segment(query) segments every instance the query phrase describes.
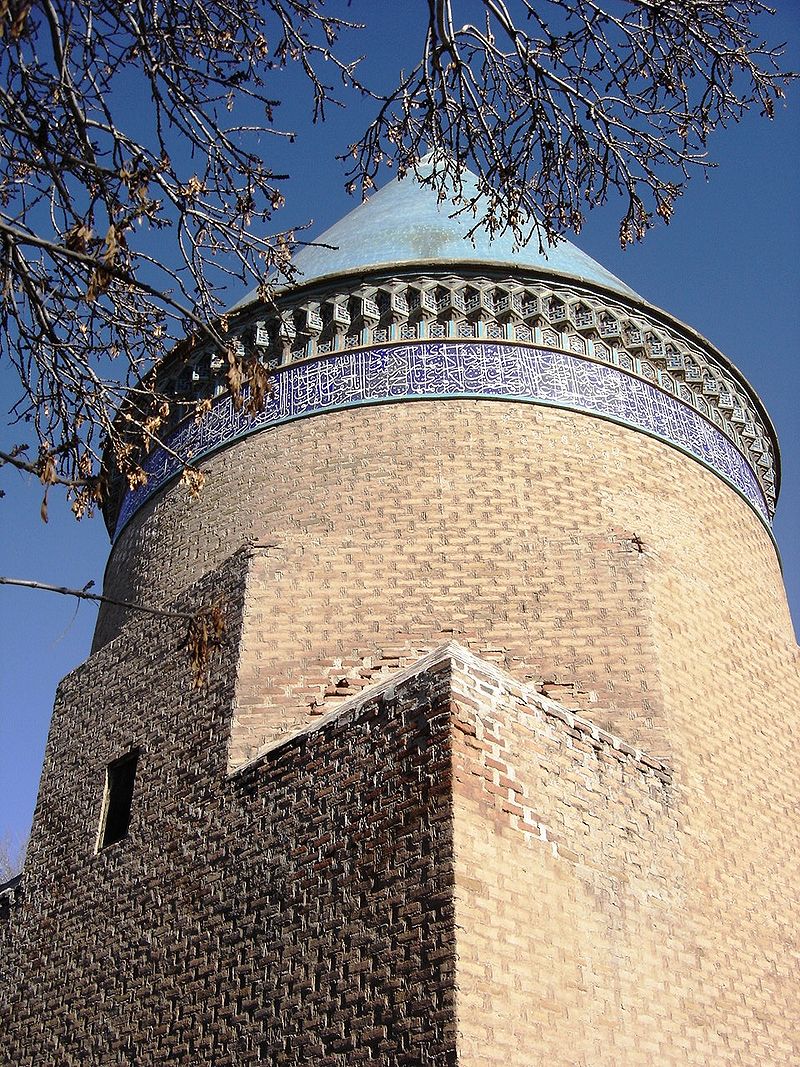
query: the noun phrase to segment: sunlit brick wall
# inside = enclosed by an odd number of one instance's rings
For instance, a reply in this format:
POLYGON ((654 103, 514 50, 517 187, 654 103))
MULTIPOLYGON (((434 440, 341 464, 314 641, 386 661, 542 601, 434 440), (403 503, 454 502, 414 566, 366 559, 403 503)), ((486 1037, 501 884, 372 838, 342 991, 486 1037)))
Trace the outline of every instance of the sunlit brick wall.
POLYGON ((731 1064, 775 1067, 800 1062, 800 963, 797 926, 800 840, 792 808, 800 783, 796 761, 779 758, 786 731, 797 737, 799 688, 797 669, 775 677, 769 693, 734 704, 714 696, 710 668, 706 690, 686 692, 697 725, 692 739, 666 766, 558 708, 543 707, 512 680, 493 677, 482 665, 467 662, 454 671, 454 829, 459 1055, 463 1067, 576 1067, 731 1064))
MULTIPOLYGON (((200 499, 191 503, 180 485, 168 489, 133 518, 113 550, 105 588, 114 597, 160 603, 250 539, 259 545, 249 579, 232 757, 235 762, 402 662, 452 637, 555 696, 660 755, 671 750, 664 686, 680 688, 697 666, 698 650, 716 635, 738 647, 737 662, 757 687, 765 656, 783 657, 793 642, 776 553, 765 528, 746 504, 717 477, 674 449, 634 431, 584 415, 523 404, 482 401, 449 401, 381 405, 307 419, 244 440, 207 460, 208 481, 200 499), (680 639, 694 616, 707 621, 691 639, 680 639)), ((115 632, 120 616, 113 609, 100 616, 98 646, 115 632)))

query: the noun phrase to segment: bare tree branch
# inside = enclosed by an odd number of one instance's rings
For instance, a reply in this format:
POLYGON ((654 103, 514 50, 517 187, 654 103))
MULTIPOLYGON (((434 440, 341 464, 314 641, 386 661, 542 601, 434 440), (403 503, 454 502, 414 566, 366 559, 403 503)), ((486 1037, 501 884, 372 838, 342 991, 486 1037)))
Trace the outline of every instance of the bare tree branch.
MULTIPOLYGON (((20 396, 10 411, 18 436, 5 451, 6 458, 22 443, 40 454, 34 465, 18 458, 11 464, 69 488, 76 516, 92 510, 104 492, 103 456, 135 486, 145 479, 142 460, 176 418, 196 411, 196 398, 161 392, 149 371, 159 358, 185 337, 211 346, 233 370, 240 391, 253 376, 232 348, 223 313, 227 282, 263 286, 269 273, 289 275, 294 231, 274 232, 273 217, 283 204, 282 179, 264 160, 263 137, 294 137, 275 123, 276 102, 266 83, 285 66, 298 64, 310 86, 313 118, 321 118, 337 98, 332 82, 365 92, 356 77, 357 61, 342 58, 341 36, 358 28, 350 19, 323 11, 317 0, 175 0, 159 5, 113 0, 0 0, 0 68, 0 355, 12 363, 20 380, 20 396), (170 233, 172 253, 159 253, 164 234, 170 233)), ((188 468, 190 484, 197 485, 197 473, 188 468)))
MULTIPOLYGON (((657 215, 667 221, 689 176, 709 168, 708 136, 754 107, 770 117, 791 76, 779 71, 780 50, 763 42, 759 27, 770 9, 760 0, 429 0, 419 8, 420 59, 385 97, 372 95, 346 51, 357 24, 319 0, 32 0, 0 0, 0 355, 11 364, 21 384, 10 414, 13 437, 0 456, 0 463, 36 475, 46 490, 64 486, 77 517, 91 512, 107 492, 108 476, 118 471, 132 489, 146 481, 145 459, 181 417, 204 417, 212 396, 181 385, 178 373, 168 386, 150 370, 171 349, 176 364, 204 347, 215 356, 217 384, 254 408, 269 396, 268 372, 257 349, 243 350, 225 311, 226 285, 254 286, 269 299, 268 277, 291 279, 295 228, 275 229, 285 177, 265 160, 264 143, 296 136, 277 123, 276 85, 284 67, 295 66, 310 89, 310 118, 320 121, 354 89, 375 115, 348 153, 350 187, 367 193, 387 164, 406 172, 431 150, 436 162, 429 180, 442 198, 454 191, 468 231, 483 225, 546 244, 566 230, 579 231, 588 209, 622 196, 621 243, 640 239, 657 215), (478 196, 461 182, 465 165, 478 174, 478 196)), ((190 492, 200 491, 203 475, 179 456, 190 492)))
POLYGON ((185 613, 152 607, 138 603, 118 600, 89 592, 87 587, 80 589, 49 584, 32 580, 12 578, 5 576, 0 576, 0 585, 5 585, 45 591, 73 597, 82 600, 130 609, 139 612, 159 616, 180 619, 190 620, 194 618, 195 613, 185 613))
POLYGON ((211 656, 220 646, 226 629, 223 605, 220 601, 202 605, 192 612, 183 612, 155 607, 133 602, 125 601, 90 592, 91 583, 82 589, 54 585, 37 581, 0 576, 0 585, 5 585, 50 592, 92 602, 129 609, 139 613, 185 621, 188 625, 183 643, 189 655, 194 687, 201 688, 208 683, 211 656))
POLYGON ((769 117, 792 75, 782 73, 777 65, 783 49, 765 45, 755 29, 758 18, 772 12, 762 0, 738 0, 709 4, 693 0, 481 0, 485 23, 480 27, 457 17, 476 8, 453 0, 428 0, 429 18, 422 60, 384 101, 362 138, 349 147, 351 188, 369 191, 383 165, 396 164, 401 172, 414 167, 426 150, 434 151, 435 170, 429 178, 441 196, 454 186, 474 224, 495 231, 511 230, 521 241, 537 234, 542 248, 567 230, 580 231, 586 211, 619 193, 624 205, 619 234, 622 246, 642 238, 657 214, 668 223, 676 201, 690 175, 714 166, 707 153, 709 133, 741 118, 753 106, 769 117), (479 174, 479 196, 466 196, 461 180, 464 165, 479 174))

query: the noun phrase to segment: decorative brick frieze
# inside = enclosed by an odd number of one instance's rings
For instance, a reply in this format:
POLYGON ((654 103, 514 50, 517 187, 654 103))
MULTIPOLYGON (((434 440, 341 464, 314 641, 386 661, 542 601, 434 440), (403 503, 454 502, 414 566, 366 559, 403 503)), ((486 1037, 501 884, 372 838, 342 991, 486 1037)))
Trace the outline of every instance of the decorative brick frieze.
MULTIPOLYGON (((769 419, 750 386, 714 348, 689 329, 655 309, 595 289, 533 276, 472 275, 468 273, 397 277, 389 281, 355 284, 351 280, 317 290, 300 288, 277 298, 280 314, 271 316, 250 308, 232 323, 232 335, 243 352, 253 352, 274 371, 274 386, 284 394, 267 417, 247 428, 245 415, 238 418, 236 432, 225 435, 217 424, 232 422, 224 387, 224 361, 200 348, 181 371, 169 358, 160 370, 162 388, 179 396, 176 414, 203 398, 215 399, 220 410, 204 419, 206 429, 195 430, 192 411, 187 425, 169 442, 178 455, 190 460, 234 437, 280 420, 328 409, 323 390, 315 401, 289 400, 295 386, 281 380, 288 365, 399 342, 441 342, 469 340, 545 348, 622 371, 646 384, 651 400, 638 406, 632 424, 651 430, 646 413, 653 404, 680 405, 708 421, 747 461, 751 479, 759 486, 755 493, 734 482, 769 519, 774 512, 779 476, 776 441, 769 419)), ((133 509, 163 482, 165 471, 176 469, 166 452, 150 459, 150 484, 131 497, 119 485, 106 519, 117 531, 133 509)), ((365 391, 363 385, 339 403, 360 403, 391 398, 391 383, 381 390, 375 380, 365 391)), ((612 417, 627 417, 603 408, 600 398, 620 380, 610 373, 602 390, 587 388, 588 410, 612 417)), ((348 367, 340 358, 324 363, 329 381, 341 374, 347 393, 348 367)), ((538 393, 519 389, 518 397, 559 403, 546 386, 538 393)), ((492 378, 478 376, 472 395, 494 395, 492 378)), ((661 436, 681 446, 687 442, 668 433, 661 436)), ((688 450, 705 462, 710 458, 690 446, 688 450)), ((710 464, 726 477, 729 471, 710 464)))

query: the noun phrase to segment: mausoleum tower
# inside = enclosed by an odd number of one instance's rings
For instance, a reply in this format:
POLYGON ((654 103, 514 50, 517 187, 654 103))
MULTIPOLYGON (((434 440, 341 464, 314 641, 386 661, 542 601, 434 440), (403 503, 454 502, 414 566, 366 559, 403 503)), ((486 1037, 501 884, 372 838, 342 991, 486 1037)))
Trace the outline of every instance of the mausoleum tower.
MULTIPOLYGON (((199 424, 190 416, 174 435, 175 452, 191 455, 207 475, 206 489, 195 502, 175 479, 177 464, 158 451, 150 460, 148 485, 112 504, 106 516, 114 540, 105 591, 117 599, 163 604, 245 544, 268 545, 248 593, 248 648, 243 651, 232 760, 239 759, 353 691, 386 651, 391 663, 455 639, 527 682, 543 684, 661 755, 671 750, 664 687, 677 671, 655 619, 671 633, 699 608, 698 586, 706 590, 726 642, 741 616, 740 646, 754 623, 751 600, 737 584, 744 571, 771 600, 764 619, 789 625, 770 525, 778 487, 778 446, 767 413, 742 375, 704 339, 643 299, 566 240, 543 256, 537 242, 519 251, 508 234, 492 241, 483 227, 465 239, 471 221, 412 177, 391 182, 294 258, 299 283, 281 292, 273 315, 253 296, 238 307, 232 328, 244 350, 258 349, 273 369, 273 396, 260 416, 235 411, 224 389, 224 361, 200 350, 175 381, 175 391, 215 399, 211 414, 199 424)), ((96 648, 119 632, 120 612, 102 614, 96 648)), ((686 648, 690 660, 717 659, 717 652, 686 648)), ((161 376, 178 375, 167 361, 161 376)))
POLYGON ((206 418, 176 424, 169 444, 205 472, 204 491, 191 499, 168 452, 149 456, 147 484, 132 492, 118 485, 105 511, 113 543, 104 586, 109 598, 186 611, 217 599, 227 629, 204 690, 187 682, 180 621, 104 608, 90 658, 59 688, 26 873, 6 902, 8 1061, 23 1064, 460 1064, 485 1067, 730 1064, 759 1067, 800 1062, 799 836, 797 825, 800 672, 771 524, 779 487, 778 443, 756 392, 720 351, 566 241, 544 254, 477 227, 412 175, 387 185, 293 258, 297 278, 267 305, 253 294, 230 313, 233 341, 269 364, 273 391, 261 412, 236 411, 225 390, 223 362, 198 346, 188 366, 167 359, 158 371, 165 387, 212 402, 206 418))

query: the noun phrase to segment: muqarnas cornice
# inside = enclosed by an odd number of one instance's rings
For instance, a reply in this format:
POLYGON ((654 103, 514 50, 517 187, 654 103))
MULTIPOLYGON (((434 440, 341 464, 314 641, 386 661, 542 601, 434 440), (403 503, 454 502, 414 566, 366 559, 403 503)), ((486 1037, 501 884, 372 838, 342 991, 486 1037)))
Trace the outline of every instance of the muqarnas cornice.
MULTIPOLYGON (((270 311, 263 303, 249 305, 230 317, 231 344, 242 353, 253 352, 273 370, 305 360, 362 347, 405 341, 479 340, 528 344, 560 350, 625 371, 669 394, 713 423, 749 461, 772 517, 779 488, 779 454, 776 433, 757 394, 738 370, 699 334, 646 303, 582 282, 531 272, 514 274, 464 267, 455 272, 438 269, 347 276, 314 285, 292 287, 278 294, 270 311)), ((167 359, 159 370, 160 388, 183 399, 183 411, 197 400, 218 397, 225 392, 225 360, 200 346, 186 363, 167 359)))

